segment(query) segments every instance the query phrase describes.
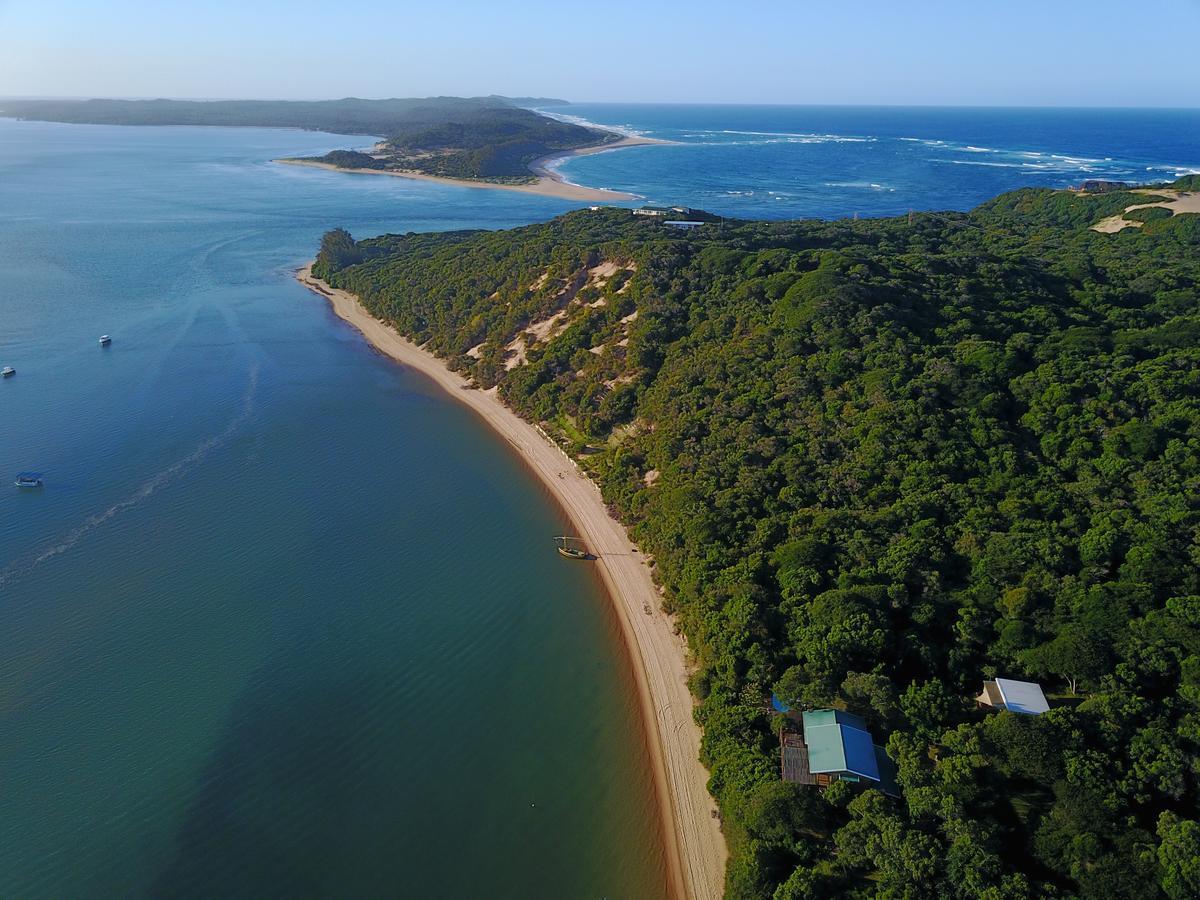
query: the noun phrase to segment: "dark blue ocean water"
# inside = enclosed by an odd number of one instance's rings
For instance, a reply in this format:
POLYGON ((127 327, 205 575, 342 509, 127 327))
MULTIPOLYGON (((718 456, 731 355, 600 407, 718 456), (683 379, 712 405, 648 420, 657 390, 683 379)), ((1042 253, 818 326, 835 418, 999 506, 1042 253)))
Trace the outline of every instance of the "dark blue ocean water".
MULTIPOLYGON (((576 205, 537 196, 289 167, 270 160, 360 144, 363 139, 272 130, 76 126, 0 121, 0 363, 19 370, 0 390, 0 897, 359 895, 654 898, 664 891, 654 804, 626 664, 603 598, 582 567, 561 561, 546 539, 566 527, 538 486, 474 418, 419 378, 380 357, 292 277, 330 226, 345 226, 359 237, 390 231, 510 226, 547 219, 576 205), (46 472, 43 492, 17 492, 10 478, 24 468, 46 472)), ((606 105, 558 111, 680 142, 574 159, 562 169, 574 180, 733 215, 782 217, 969 207, 1010 186, 1070 184, 1085 177, 1158 178, 1198 168, 1197 113, 856 110, 606 105)))
POLYGON ((559 169, 569 180, 636 193, 655 203, 684 204, 731 216, 777 218, 896 215, 910 210, 967 209, 1002 192, 1025 186, 1066 187, 1094 178, 1153 182, 1200 171, 1200 110, 975 109, 594 104, 544 109, 555 116, 615 126, 630 133, 677 142, 675 146, 631 149, 570 160, 559 169))

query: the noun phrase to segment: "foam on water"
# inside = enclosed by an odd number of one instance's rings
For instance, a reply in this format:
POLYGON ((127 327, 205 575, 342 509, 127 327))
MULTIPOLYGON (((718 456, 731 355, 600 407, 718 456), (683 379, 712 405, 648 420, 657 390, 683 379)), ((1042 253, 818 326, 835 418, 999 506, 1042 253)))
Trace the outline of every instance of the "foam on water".
POLYGON ((570 108, 571 115, 593 122, 620 121, 630 128, 676 142, 674 146, 640 152, 636 168, 616 158, 584 157, 566 161, 560 170, 579 184, 605 184, 617 190, 633 191, 655 203, 691 205, 734 216, 891 215, 914 209, 968 208, 1006 190, 1028 186, 1069 187, 1089 178, 1136 180, 1136 172, 1184 173, 1192 169, 1189 132, 1200 140, 1196 114, 1184 111, 1138 114, 1121 111, 1043 111, 816 108, 650 107, 596 105, 570 108), (781 202, 779 179, 798 188, 781 202))

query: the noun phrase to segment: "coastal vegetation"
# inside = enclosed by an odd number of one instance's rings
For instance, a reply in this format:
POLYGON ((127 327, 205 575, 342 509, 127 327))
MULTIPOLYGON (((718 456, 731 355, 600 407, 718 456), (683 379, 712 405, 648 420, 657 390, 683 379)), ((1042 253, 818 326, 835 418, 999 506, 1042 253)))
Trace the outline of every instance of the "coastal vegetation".
POLYGON ((1174 214, 1171 210, 1161 207, 1147 207, 1127 211, 1122 214, 1124 219, 1132 221, 1136 221, 1144 223, 1152 221, 1170 218, 1174 214))
POLYGON ((556 436, 600 484, 606 501, 649 556, 691 649, 704 759, 729 845, 728 897, 1190 897, 1200 895, 1200 285, 1200 215, 1179 214, 1109 235, 1090 226, 1150 197, 1021 189, 972 210, 880 220, 711 223, 684 233, 618 208, 581 211, 512 231, 390 235, 358 241, 340 228, 325 235, 313 273, 359 296, 365 306, 556 436), (780 781, 775 695, 794 707, 838 706, 865 718, 896 765, 901 800, 839 782, 824 791, 780 781), (1038 717, 979 710, 972 698, 994 676, 1041 681, 1053 708, 1038 717))
POLYGON ((339 168, 356 169, 368 168, 377 169, 384 169, 384 163, 372 155, 358 151, 348 150, 334 150, 318 159, 339 168))
POLYGON ((507 106, 488 106, 474 109, 440 110, 428 116, 416 117, 393 124, 386 138, 369 154, 339 149, 314 160, 344 168, 367 168, 413 172, 443 177, 516 183, 535 180, 529 163, 557 152, 610 143, 619 139, 619 135, 556 120, 528 110, 507 106))

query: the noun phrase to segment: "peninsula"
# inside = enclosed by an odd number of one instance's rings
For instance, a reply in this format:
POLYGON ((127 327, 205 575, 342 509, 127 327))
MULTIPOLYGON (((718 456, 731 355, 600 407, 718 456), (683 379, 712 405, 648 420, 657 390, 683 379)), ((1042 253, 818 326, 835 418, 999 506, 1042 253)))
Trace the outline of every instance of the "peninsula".
POLYGON ((637 146, 659 144, 667 142, 636 136, 616 137, 612 140, 589 146, 550 153, 529 163, 524 176, 467 178, 440 175, 404 167, 408 164, 381 153, 377 156, 363 152, 335 151, 323 157, 278 159, 280 163, 320 168, 356 174, 384 175, 456 185, 463 187, 507 190, 585 202, 624 201, 635 199, 635 195, 624 192, 575 184, 566 180, 556 169, 556 164, 565 159, 637 146))
MULTIPOLYGON (((519 105, 535 98, 512 99, 491 96, 470 98, 445 97, 374 100, 352 98, 330 101, 35 100, 0 102, 0 114, 34 120, 94 124, 157 126, 170 125, 283 127, 381 138, 368 150, 338 149, 319 157, 287 158, 277 161, 363 174, 384 174, 471 186, 515 190, 581 201, 629 200, 633 195, 570 184, 555 171, 553 163, 572 156, 665 142, 562 121, 519 105)), ((546 104, 565 101, 541 100, 546 104)))
POLYGON ((621 209, 584 210, 513 231, 391 235, 357 241, 341 229, 327 233, 307 282, 380 348, 435 378, 497 429, 553 491, 593 550, 631 645, 684 893, 713 897, 723 868, 727 896, 1027 896, 1047 893, 1147 895, 1188 878, 1182 862, 1200 851, 1188 810, 1195 807, 1200 601, 1193 538, 1200 530, 1197 380, 1200 376, 1200 218, 1185 200, 1200 189, 1196 177, 1130 194, 1019 190, 967 212, 836 222, 704 222, 684 229, 621 209), (821 776, 794 764, 802 710, 820 708, 877 743, 868 774, 821 776), (1118 234, 1093 231, 1096 224, 1159 195, 1169 208, 1118 234), (995 710, 995 684, 1022 685, 1039 703, 1022 714, 995 710), (721 814, 710 819, 697 752, 721 814))

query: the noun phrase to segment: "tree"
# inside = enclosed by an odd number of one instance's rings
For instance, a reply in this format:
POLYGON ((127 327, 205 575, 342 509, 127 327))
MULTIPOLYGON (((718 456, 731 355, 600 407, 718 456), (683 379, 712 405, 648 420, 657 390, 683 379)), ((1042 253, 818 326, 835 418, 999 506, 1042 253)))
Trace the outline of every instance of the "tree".
POLYGON ((327 280, 332 274, 361 261, 363 257, 363 253, 347 230, 336 228, 325 233, 313 268, 313 274, 320 278, 327 280))
POLYGON ((1020 658, 1025 665, 1039 677, 1058 676, 1066 680, 1072 694, 1076 693, 1078 684, 1081 679, 1092 683, 1112 668, 1112 657, 1109 644, 1098 630, 1079 623, 1072 623, 1063 627, 1051 641, 1021 653, 1020 658))
POLYGON ((1171 898, 1194 898, 1200 895, 1200 824, 1193 820, 1183 819, 1170 812, 1163 812, 1159 817, 1157 831, 1160 842, 1157 853, 1160 870, 1160 883, 1164 892, 1171 898))
POLYGON ((866 713, 869 709, 868 717, 878 726, 885 727, 889 725, 898 713, 898 708, 895 687, 890 678, 879 672, 866 673, 852 672, 842 681, 841 692, 853 710, 866 713))

